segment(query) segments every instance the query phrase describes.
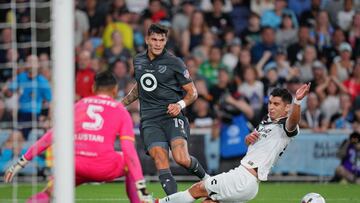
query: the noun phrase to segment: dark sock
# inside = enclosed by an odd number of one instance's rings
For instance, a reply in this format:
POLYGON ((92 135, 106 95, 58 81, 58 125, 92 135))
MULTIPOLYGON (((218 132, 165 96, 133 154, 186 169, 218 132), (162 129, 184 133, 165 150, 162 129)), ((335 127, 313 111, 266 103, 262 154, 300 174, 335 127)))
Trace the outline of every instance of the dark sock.
POLYGON ((165 191, 166 194, 169 195, 173 194, 177 192, 177 185, 175 180, 169 168, 167 169, 160 169, 159 172, 159 179, 164 191, 165 191))
POLYGON ((332 182, 339 182, 341 180, 341 176, 340 176, 336 174, 334 175, 336 176, 332 177, 333 178, 329 181, 332 182))
POLYGON ((191 156, 190 159, 191 157, 191 162, 190 166, 187 170, 191 173, 195 175, 201 179, 203 179, 205 177, 206 173, 204 169, 199 162, 195 157, 191 156))

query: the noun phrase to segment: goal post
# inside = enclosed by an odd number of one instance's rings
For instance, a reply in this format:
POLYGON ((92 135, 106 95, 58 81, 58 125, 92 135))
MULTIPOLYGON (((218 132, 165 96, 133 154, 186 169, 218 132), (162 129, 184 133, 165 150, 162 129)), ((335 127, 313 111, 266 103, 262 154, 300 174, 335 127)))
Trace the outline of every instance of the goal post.
POLYGON ((52 50, 53 58, 54 98, 54 109, 53 113, 54 123, 54 174, 55 178, 54 183, 54 199, 56 203, 70 203, 74 202, 74 144, 73 140, 74 128, 73 119, 74 85, 74 4, 74 0, 53 0, 52 11, 53 26, 52 33, 52 50))

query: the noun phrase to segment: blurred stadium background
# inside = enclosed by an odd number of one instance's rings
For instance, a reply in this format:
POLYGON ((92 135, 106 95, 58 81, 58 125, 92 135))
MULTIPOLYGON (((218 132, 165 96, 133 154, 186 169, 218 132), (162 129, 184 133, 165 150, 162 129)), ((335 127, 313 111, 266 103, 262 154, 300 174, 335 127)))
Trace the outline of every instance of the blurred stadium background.
MULTIPOLYGON (((277 184, 264 184, 255 202, 280 202, 282 193, 275 191, 284 191, 286 202, 294 202, 307 192, 323 192, 336 202, 360 202, 359 194, 344 191, 353 191, 356 185, 342 185, 360 182, 360 147, 348 148, 353 143, 348 136, 360 131, 360 0, 163 0, 76 0, 74 5, 75 19, 75 86, 76 100, 91 95, 92 78, 96 72, 107 69, 112 70, 119 80, 119 99, 125 95, 133 83, 132 56, 146 49, 144 39, 148 25, 156 22, 168 27, 170 32, 167 48, 184 60, 199 92, 199 99, 186 110, 193 130, 189 141, 190 151, 206 168, 210 174, 222 173, 238 165, 246 150, 243 140, 244 136, 258 124, 266 112, 268 94, 275 87, 285 87, 293 93, 302 83, 312 82, 311 94, 302 105, 301 133, 288 148, 273 170, 270 181, 277 184), (336 170, 345 159, 349 159, 355 172, 352 180, 334 176, 336 170), (315 182, 320 184, 313 187, 308 184, 291 184, 287 182, 315 182), (291 188, 300 188, 297 197, 290 192, 291 188)), ((51 0, 0 0, 0 174, 52 125, 53 80, 52 39, 51 0)), ((38 190, 51 173, 53 151, 49 150, 26 167, 13 185, 0 184, 0 202, 22 199, 38 190)), ((137 146, 147 179, 151 181, 157 181, 157 175, 152 161, 144 153, 141 142, 137 146)), ((196 181, 173 162, 171 167, 178 181, 196 181)), ((135 101, 128 109, 132 116, 135 126, 139 126, 139 105, 135 101)), ((87 198, 86 190, 93 192, 95 186, 79 187, 81 198, 87 198)), ((107 193, 110 199, 121 190, 113 184, 107 193)), ((155 182, 151 187, 156 195, 163 195, 155 182)))

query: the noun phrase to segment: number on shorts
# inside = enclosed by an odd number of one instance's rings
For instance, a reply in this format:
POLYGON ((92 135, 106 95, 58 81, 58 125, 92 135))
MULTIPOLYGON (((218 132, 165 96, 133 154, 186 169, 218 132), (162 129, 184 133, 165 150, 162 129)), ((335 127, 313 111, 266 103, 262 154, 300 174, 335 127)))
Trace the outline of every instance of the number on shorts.
POLYGON ((180 124, 181 128, 184 128, 184 121, 183 120, 178 118, 174 118, 173 120, 174 120, 175 127, 178 128, 180 124))
POLYGON ((101 129, 103 126, 104 121, 103 117, 98 113, 103 112, 104 108, 102 106, 96 105, 89 105, 86 112, 89 118, 93 120, 92 122, 84 122, 82 123, 82 127, 87 130, 93 130, 93 131, 101 129))

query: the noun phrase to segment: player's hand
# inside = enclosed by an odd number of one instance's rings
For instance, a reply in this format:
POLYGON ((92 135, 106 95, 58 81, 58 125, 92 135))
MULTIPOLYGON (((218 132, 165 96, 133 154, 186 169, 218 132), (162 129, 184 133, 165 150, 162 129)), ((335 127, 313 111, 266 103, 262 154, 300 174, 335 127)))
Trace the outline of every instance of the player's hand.
POLYGON ((302 100, 308 93, 309 92, 311 83, 307 83, 309 84, 303 84, 296 92, 296 96, 295 96, 297 100, 302 100))
POLYGON ((26 167, 24 166, 28 163, 28 159, 27 161, 23 155, 22 157, 18 159, 16 163, 9 167, 6 171, 4 177, 4 182, 8 183, 12 181, 13 177, 23 168, 26 167))
POLYGON ((246 136, 245 141, 248 145, 253 144, 257 141, 260 135, 260 133, 255 130, 256 131, 254 131, 248 135, 246 136))
POLYGON ((153 203, 154 201, 153 197, 148 192, 146 188, 146 185, 145 180, 140 180, 135 183, 136 185, 138 195, 141 203, 153 203))
POLYGON ((170 104, 169 103, 167 112, 170 116, 174 117, 178 115, 180 113, 181 109, 180 105, 176 103, 172 103, 174 104, 170 104))

